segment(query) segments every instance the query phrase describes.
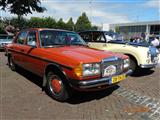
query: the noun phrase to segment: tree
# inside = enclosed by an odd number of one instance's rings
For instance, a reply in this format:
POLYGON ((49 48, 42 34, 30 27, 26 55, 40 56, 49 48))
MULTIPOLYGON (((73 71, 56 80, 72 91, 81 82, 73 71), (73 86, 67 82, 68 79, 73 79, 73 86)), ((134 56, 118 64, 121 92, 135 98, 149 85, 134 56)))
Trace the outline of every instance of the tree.
POLYGON ((88 18, 85 12, 83 13, 82 14, 79 18, 78 17, 75 27, 76 25, 76 31, 90 30, 92 28, 91 23, 88 18))
POLYGON ((62 29, 67 29, 67 27, 65 23, 64 23, 62 18, 60 18, 57 23, 56 25, 57 27, 55 28, 62 29))
POLYGON ((55 19, 50 17, 47 17, 43 19, 43 23, 45 28, 56 28, 56 20, 55 19))
POLYGON ((66 24, 68 30, 73 31, 74 31, 74 23, 71 17, 66 24))
POLYGON ((47 9, 45 8, 40 6, 41 3, 40 0, 1 0, 0 3, 0 7, 3 7, 0 9, 4 10, 9 9, 10 13, 15 14, 18 16, 18 20, 20 20, 24 14, 25 15, 26 15, 30 13, 32 14, 32 11, 41 12, 43 12, 47 9))

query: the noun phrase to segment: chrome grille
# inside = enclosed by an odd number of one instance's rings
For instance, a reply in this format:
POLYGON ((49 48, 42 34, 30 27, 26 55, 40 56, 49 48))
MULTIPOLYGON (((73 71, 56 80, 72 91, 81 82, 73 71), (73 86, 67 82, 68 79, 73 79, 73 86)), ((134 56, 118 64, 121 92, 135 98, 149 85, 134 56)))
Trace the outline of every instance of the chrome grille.
POLYGON ((118 75, 122 73, 123 71, 123 59, 116 57, 111 57, 109 58, 103 59, 101 64, 102 70, 102 77, 110 77, 108 76, 104 76, 104 71, 108 66, 113 65, 116 67, 116 73, 113 75, 118 75))

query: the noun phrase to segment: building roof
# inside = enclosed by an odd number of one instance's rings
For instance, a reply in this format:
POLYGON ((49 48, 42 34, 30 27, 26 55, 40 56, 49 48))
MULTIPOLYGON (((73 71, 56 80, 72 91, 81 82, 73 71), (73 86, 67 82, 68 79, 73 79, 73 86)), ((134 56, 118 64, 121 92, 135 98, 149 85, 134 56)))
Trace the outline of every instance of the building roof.
POLYGON ((112 24, 108 25, 111 27, 118 26, 133 26, 146 25, 160 25, 160 21, 145 21, 143 22, 138 22, 126 23, 112 24))

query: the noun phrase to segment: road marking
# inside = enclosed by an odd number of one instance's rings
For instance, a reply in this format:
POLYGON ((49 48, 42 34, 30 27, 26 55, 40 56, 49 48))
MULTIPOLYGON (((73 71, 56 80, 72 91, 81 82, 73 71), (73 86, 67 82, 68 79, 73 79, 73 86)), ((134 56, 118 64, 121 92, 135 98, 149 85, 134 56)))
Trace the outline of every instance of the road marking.
POLYGON ((141 114, 141 118, 146 120, 150 119, 151 120, 160 120, 160 100, 158 100, 154 98, 152 98, 148 96, 143 95, 137 92, 132 90, 128 90, 122 87, 121 87, 113 93, 115 93, 115 94, 123 97, 130 101, 132 103, 146 107, 147 107, 151 110, 148 112, 144 112, 141 114))

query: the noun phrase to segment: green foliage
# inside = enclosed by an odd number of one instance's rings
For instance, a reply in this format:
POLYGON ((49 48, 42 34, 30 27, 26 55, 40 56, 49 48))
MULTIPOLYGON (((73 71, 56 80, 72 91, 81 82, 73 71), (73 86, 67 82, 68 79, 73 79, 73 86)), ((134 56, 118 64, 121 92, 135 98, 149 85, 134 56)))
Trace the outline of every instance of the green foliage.
POLYGON ((74 26, 75 26, 73 21, 71 17, 66 24, 66 25, 68 29, 68 30, 73 31, 74 31, 74 26))
POLYGON ((60 18, 57 23, 56 26, 57 29, 67 29, 67 27, 65 23, 64 23, 62 18, 60 18))
POLYGON ((82 14, 78 19, 75 26, 76 30, 77 31, 90 30, 92 28, 91 23, 88 18, 85 12, 83 13, 82 14))
POLYGON ((45 8, 40 6, 41 3, 40 0, 1 0, 0 3, 0 7, 2 7, 2 10, 6 10, 7 8, 9 10, 11 14, 15 14, 17 15, 19 20, 20 20, 20 19, 23 15, 32 14, 32 11, 38 12, 42 12, 46 10, 45 8))
POLYGON ((91 24, 89 20, 88 19, 88 18, 84 12, 82 15, 83 16, 80 16, 76 23, 76 26, 74 23, 72 18, 68 18, 70 19, 65 23, 61 17, 57 22, 54 18, 50 17, 41 18, 37 17, 31 17, 30 19, 26 19, 22 17, 20 20, 16 17, 10 18, 11 19, 7 18, 4 18, 3 21, 0 19, 1 23, 0 21, 0 31, 3 31, 6 26, 10 25, 15 27, 15 28, 20 30, 28 28, 46 28, 63 29, 73 31, 91 30, 97 30, 97 26, 91 26, 91 24), (5 27, 2 27, 3 26, 5 27))

